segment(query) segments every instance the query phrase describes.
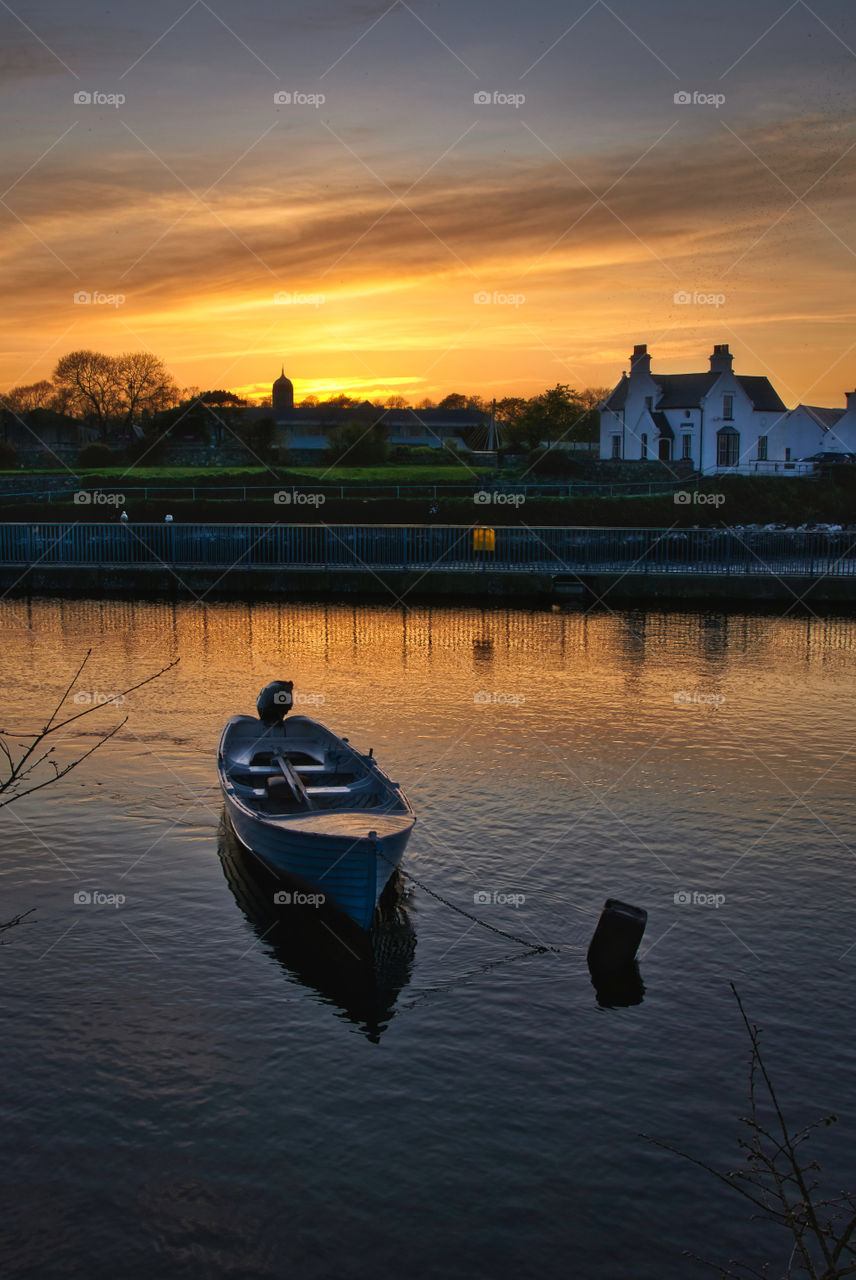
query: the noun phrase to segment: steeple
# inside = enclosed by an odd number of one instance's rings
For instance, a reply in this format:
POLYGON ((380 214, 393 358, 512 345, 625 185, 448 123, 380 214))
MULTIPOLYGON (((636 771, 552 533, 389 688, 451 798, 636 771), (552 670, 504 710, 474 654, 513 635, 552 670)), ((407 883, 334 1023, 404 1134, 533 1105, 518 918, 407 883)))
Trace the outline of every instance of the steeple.
POLYGON ((284 373, 284 361, 281 366, 281 376, 272 384, 272 406, 274 410, 289 410, 294 408, 294 397, 293 384, 284 373))

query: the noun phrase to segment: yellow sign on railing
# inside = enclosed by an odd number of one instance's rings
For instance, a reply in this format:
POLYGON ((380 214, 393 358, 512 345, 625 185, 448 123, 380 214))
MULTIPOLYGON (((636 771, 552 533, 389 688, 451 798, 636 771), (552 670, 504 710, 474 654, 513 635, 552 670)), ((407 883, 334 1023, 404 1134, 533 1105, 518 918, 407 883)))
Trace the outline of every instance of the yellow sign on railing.
POLYGON ((495 552, 496 535, 494 529, 481 527, 474 530, 474 534, 473 547, 474 551, 484 551, 495 552))

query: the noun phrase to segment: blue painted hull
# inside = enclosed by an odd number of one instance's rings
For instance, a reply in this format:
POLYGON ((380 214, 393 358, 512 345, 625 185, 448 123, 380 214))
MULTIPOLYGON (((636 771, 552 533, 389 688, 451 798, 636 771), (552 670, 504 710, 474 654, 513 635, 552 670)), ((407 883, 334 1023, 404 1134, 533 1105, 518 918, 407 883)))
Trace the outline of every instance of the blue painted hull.
POLYGON ((236 835, 243 845, 257 855, 270 870, 302 884, 308 892, 324 894, 325 903, 334 905, 365 930, 369 928, 382 892, 402 857, 411 831, 380 841, 300 837, 291 831, 283 832, 273 825, 245 812, 227 798, 227 812, 236 835))
MULTIPOLYGON (((229 726, 235 723, 246 733, 246 717, 235 717, 225 729, 220 750, 220 775, 228 816, 238 840, 276 874, 297 882, 307 892, 324 895, 323 906, 333 905, 366 931, 370 927, 380 896, 402 857, 416 818, 398 786, 390 782, 373 761, 369 762, 321 726, 302 718, 294 718, 288 727, 298 730, 304 725, 323 730, 379 790, 381 803, 372 808, 350 809, 345 802, 341 807, 281 815, 263 812, 263 805, 231 782, 227 765, 229 726)), ((269 730, 263 741, 270 743, 269 730)))

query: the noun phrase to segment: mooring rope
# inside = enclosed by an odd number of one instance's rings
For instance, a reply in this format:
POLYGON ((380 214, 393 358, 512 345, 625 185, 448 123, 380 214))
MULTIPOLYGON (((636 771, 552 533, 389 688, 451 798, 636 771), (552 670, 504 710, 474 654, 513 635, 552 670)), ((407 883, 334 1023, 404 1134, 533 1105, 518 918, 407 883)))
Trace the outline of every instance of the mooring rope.
POLYGON ((382 849, 376 845, 376 849, 388 864, 412 881, 425 892, 454 911, 469 919, 475 923, 503 937, 527 948, 528 951, 535 953, 553 953, 560 954, 563 949, 549 944, 533 942, 512 934, 493 925, 460 907, 432 889, 419 879, 411 872, 394 863, 384 854, 382 849))

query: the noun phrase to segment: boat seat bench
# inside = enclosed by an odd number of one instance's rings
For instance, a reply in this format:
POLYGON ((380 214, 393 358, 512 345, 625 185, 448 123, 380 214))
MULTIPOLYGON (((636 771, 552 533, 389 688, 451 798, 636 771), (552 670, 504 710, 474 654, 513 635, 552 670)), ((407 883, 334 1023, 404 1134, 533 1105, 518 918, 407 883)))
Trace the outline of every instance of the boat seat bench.
MULTIPOLYGON (((348 786, 310 787, 305 788, 309 797, 320 796, 347 795, 354 791, 353 787, 348 786)), ((232 785, 240 792, 260 798, 270 797, 271 793, 264 788, 252 787, 232 781, 232 785)), ((273 779, 277 775, 270 775, 273 779)))
MULTIPOLYGON (((244 771, 253 775, 266 776, 280 776, 280 772, 278 768, 268 765, 249 765, 243 766, 244 771)), ((299 773, 316 773, 328 771, 328 766, 322 763, 314 764, 292 764, 292 768, 299 773)))

